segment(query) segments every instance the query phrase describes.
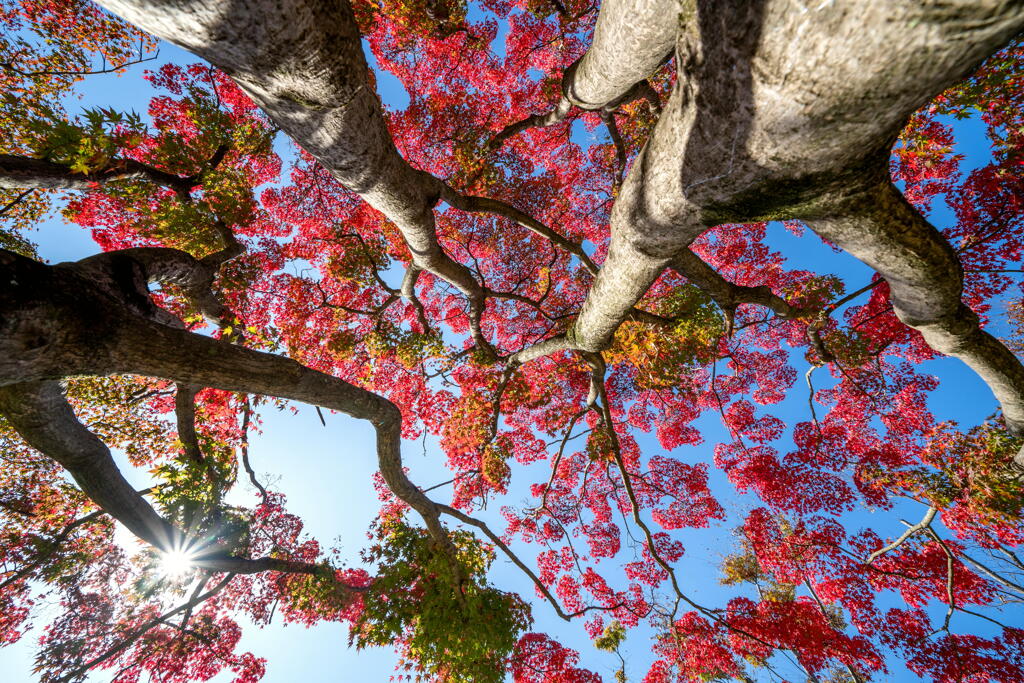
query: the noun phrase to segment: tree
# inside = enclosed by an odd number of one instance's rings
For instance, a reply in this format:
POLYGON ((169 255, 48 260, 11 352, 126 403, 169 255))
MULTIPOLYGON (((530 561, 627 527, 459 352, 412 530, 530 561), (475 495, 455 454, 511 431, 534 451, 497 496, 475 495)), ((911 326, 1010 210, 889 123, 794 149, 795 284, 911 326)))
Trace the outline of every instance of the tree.
POLYGON ((225 668, 257 681, 265 662, 236 649, 239 619, 349 622, 355 646, 395 643, 414 678, 451 681, 595 681, 584 657, 532 628, 531 606, 487 581, 487 567, 500 553, 534 581, 540 609, 578 621, 610 653, 642 621, 657 628, 650 670, 619 673, 648 681, 757 680, 787 667, 810 681, 883 681, 895 657, 921 677, 939 681, 1017 681, 1024 677, 1024 629, 998 620, 997 605, 1024 599, 1021 561, 1024 365, 985 325, 990 308, 1005 302, 1021 257, 1022 26, 1020 2, 695 2, 691 0, 487 1, 473 8, 455 0, 250 2, 102 0, 100 5, 137 28, 80 1, 5 3, 3 126, 0 183, 5 192, 0 309, 1 518, 0 643, 18 639, 40 590, 58 595, 64 610, 42 637, 42 680, 73 682, 95 668, 114 668, 116 680, 203 681, 225 668), (258 480, 246 453, 260 402, 294 400, 369 421, 376 431, 381 511, 361 566, 350 566, 306 536, 282 496, 258 480), (60 102, 98 53, 117 70, 154 46, 143 31, 183 47, 207 62, 152 72, 151 122, 109 106, 69 118, 60 102), (732 517, 710 481, 713 467, 760 502, 741 517, 721 581, 736 592, 724 605, 707 605, 678 572, 685 532, 732 517), (936 421, 926 402, 938 381, 918 366, 940 353, 964 360, 991 389, 1001 413, 980 426, 936 421), (878 273, 851 292, 836 274, 789 269, 766 239, 767 220, 811 231, 878 273), (70 192, 65 218, 90 229, 104 252, 77 262, 43 265, 24 234, 54 191, 70 192), (450 501, 410 480, 402 461, 402 438, 439 436, 452 473, 450 501), (990 164, 961 177, 943 116, 981 116, 996 144, 990 164), (924 517, 891 540, 847 521, 854 507, 892 508, 903 499, 920 503, 924 517), (506 529, 493 529, 478 510, 507 492, 512 476, 537 460, 549 463, 528 507, 502 507, 506 529), (667 451, 703 441, 697 418, 714 412, 730 433, 702 462, 685 462, 667 451), (401 111, 382 107, 362 41, 410 97, 401 111), (796 391, 797 369, 806 371, 808 418, 788 426, 768 410, 796 391), (137 492, 114 464, 111 446, 155 470, 157 485, 137 492), (225 502, 242 469, 260 496, 254 509, 225 502), (131 559, 113 542, 114 519, 153 550, 131 559), (299 146, 287 181, 276 184, 282 163, 271 144, 280 133, 299 146), (941 232, 926 217, 938 195, 954 208, 956 224, 941 232), (608 142, 580 145, 577 123, 606 130, 608 142), (641 452, 637 435, 654 430, 666 453, 641 452), (992 635, 973 635, 963 619, 988 620, 992 635), (304 260, 316 275, 289 275, 285 263, 304 260), (830 372, 827 388, 814 390, 815 370, 830 372), (491 49, 503 23, 504 59, 491 49), (520 553, 524 543, 537 543, 536 561, 520 553))

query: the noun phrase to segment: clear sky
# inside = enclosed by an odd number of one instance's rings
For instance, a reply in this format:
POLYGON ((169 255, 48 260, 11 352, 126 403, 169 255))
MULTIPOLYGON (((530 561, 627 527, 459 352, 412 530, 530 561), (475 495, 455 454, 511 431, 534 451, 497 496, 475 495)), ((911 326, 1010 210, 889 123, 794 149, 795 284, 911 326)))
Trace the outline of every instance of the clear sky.
MULTIPOLYGON (((301 406, 297 413, 264 410, 263 434, 252 440, 250 457, 261 479, 287 495, 290 510, 303 518, 309 532, 328 546, 335 538, 354 555, 364 544, 366 530, 379 505, 370 483, 376 465, 371 427, 345 416, 328 414, 325 428, 313 410, 301 406)), ((396 657, 387 649, 356 652, 346 646, 346 628, 332 623, 308 629, 282 626, 278 620, 267 629, 247 629, 241 647, 268 659, 266 683, 286 683, 303 680, 383 682, 391 677, 396 657)), ((958 361, 937 360, 926 366, 943 381, 931 400, 936 416, 976 423, 995 411, 995 402, 981 382, 958 361)), ((732 548, 729 523, 681 535, 687 549, 680 574, 707 604, 721 603, 725 593, 717 586, 718 563, 732 548)), ((164 62, 191 63, 199 60, 163 43, 158 61, 134 67, 125 76, 93 75, 84 84, 82 101, 68 107, 101 105, 144 112, 153 89, 141 79, 142 69, 164 62)), ((848 292, 869 281, 871 272, 849 256, 832 251, 810 233, 799 239, 776 224, 769 231, 770 244, 788 256, 790 266, 837 273, 845 279, 848 292)), ((614 656, 597 651, 586 637, 580 622, 567 626, 554 617, 547 605, 535 601, 536 630, 547 632, 580 651, 584 665, 608 678, 618 665, 614 656)), ((40 245, 40 254, 50 262, 76 259, 99 251, 83 229, 52 220, 32 236, 40 245)), ((413 481, 424 488, 448 479, 439 447, 431 440, 405 443, 404 454, 413 481)), ((16 645, 0 651, 0 681, 14 683, 33 680, 30 674, 37 629, 16 645)), ((987 144, 979 121, 955 122, 959 151, 967 156, 963 171, 987 161, 987 144)), ((687 462, 711 462, 714 443, 728 438, 716 415, 705 415, 698 421, 706 440, 701 446, 679 448, 672 454, 687 462)), ((626 646, 627 672, 634 681, 642 677, 650 658, 647 630, 632 632, 626 646)), ((712 486, 736 523, 737 513, 757 505, 756 497, 736 494, 722 476, 712 469, 712 486)), ((500 556, 492 571, 493 582, 502 589, 533 595, 532 585, 500 556)), ((528 483, 546 479, 545 462, 516 471, 507 501, 514 504, 526 500, 528 483)), ((806 394, 795 388, 786 401, 771 411, 789 424, 807 419, 806 394)), ((876 526, 885 537, 897 534, 899 513, 887 512, 878 519, 866 511, 851 515, 851 522, 876 526)), ((390 74, 378 74, 383 99, 390 107, 401 108, 408 99, 390 74)), ((640 443, 648 454, 664 451, 653 436, 641 436, 640 443)), ((503 528, 496 505, 479 515, 497 528, 503 528)), ((918 680, 896 664, 890 681, 918 680)), ((939 201, 932 218, 940 225, 951 216, 939 201)), ((122 463, 130 480, 145 486, 145 473, 131 471, 122 463)), ((820 388, 828 385, 827 372, 815 375, 820 388)), ((906 518, 919 519, 921 512, 909 506, 906 518)), ((798 356, 794 365, 801 373, 806 363, 798 356)), ((102 672, 89 680, 106 681, 110 675, 102 672)), ((526 557, 536 549, 518 547, 526 557)), ((256 503, 251 491, 240 494, 256 503)), ((583 138, 591 134, 581 131, 574 134, 583 138)), ((287 145, 278 146, 287 156, 287 145)))

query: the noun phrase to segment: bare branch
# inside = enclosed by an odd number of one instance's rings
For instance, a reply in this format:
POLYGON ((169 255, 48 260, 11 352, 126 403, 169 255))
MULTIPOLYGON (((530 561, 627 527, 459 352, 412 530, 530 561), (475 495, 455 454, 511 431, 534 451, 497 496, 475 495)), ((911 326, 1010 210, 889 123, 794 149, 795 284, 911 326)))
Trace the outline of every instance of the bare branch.
POLYGON ((616 607, 589 606, 576 612, 566 613, 556 599, 536 575, 511 549, 508 545, 483 522, 457 509, 440 503, 438 507, 442 512, 479 529, 524 573, 529 577, 539 591, 553 607, 557 615, 564 620, 568 621, 591 611, 615 609, 616 607))
POLYGON ((134 65, 156 60, 159 56, 159 49, 152 56, 133 59, 110 66, 105 66, 99 69, 83 71, 69 71, 49 70, 27 71, 18 68, 11 63, 0 63, 0 67, 24 77, 51 76, 85 76, 117 72, 134 65))
POLYGON ((417 314, 417 319, 422 329, 424 334, 430 334, 432 329, 426 317, 425 309, 422 303, 416 295, 415 287, 420 274, 423 271, 413 263, 408 266, 400 288, 402 296, 413 304, 417 314))
MULTIPOLYGON (((403 469, 401 454, 401 411, 387 399, 337 378, 309 369, 290 359, 251 350, 160 323, 127 307, 113 289, 101 290, 95 279, 86 279, 74 268, 47 266, 13 253, 0 250, 0 266, 7 266, 4 276, 17 283, 36 282, 30 293, 34 300, 49 296, 48 310, 53 329, 61 331, 46 354, 37 354, 27 363, 21 351, 22 335, 30 330, 22 327, 28 320, 17 298, 31 291, 17 286, 0 301, 19 313, 11 319, 10 334, 0 338, 0 407, 23 436, 39 450, 60 461, 75 476, 83 490, 102 507, 110 511, 135 534, 159 548, 171 548, 182 535, 136 495, 118 471, 105 445, 78 422, 55 381, 32 382, 71 375, 128 373, 156 377, 180 383, 247 393, 262 393, 306 402, 370 421, 377 431, 378 467, 392 491, 422 516, 430 533, 454 560, 456 551, 438 518, 437 506, 409 480, 403 469), (91 353, 84 356, 75 350, 78 338, 67 330, 88 330, 91 353)), ((239 573, 250 567, 259 572, 257 561, 220 556, 211 557, 201 565, 214 570, 239 573)))
POLYGON ((195 400, 200 388, 195 386, 178 384, 175 399, 175 411, 179 441, 181 442, 186 456, 194 463, 200 466, 204 466, 204 457, 198 442, 195 423, 196 417, 195 400))
POLYGON ((933 507, 929 507, 921 521, 914 525, 907 528, 895 541, 888 545, 873 552, 866 560, 864 564, 871 564, 875 559, 896 549, 912 536, 917 533, 923 530, 929 529, 932 522, 937 512, 937 508, 933 507))
POLYGON ((258 480, 249 460, 249 428, 253 410, 251 401, 247 395, 244 402, 243 411, 243 418, 241 428, 242 436, 241 449, 241 459, 244 468, 249 477, 250 481, 260 494, 261 500, 265 502, 268 496, 267 490, 258 480))
POLYGON ((570 111, 572 106, 571 102, 566 97, 562 96, 554 107, 547 112, 532 115, 508 125, 500 131, 489 141, 487 146, 491 150, 497 150, 510 138, 528 129, 551 126, 564 120, 570 111))

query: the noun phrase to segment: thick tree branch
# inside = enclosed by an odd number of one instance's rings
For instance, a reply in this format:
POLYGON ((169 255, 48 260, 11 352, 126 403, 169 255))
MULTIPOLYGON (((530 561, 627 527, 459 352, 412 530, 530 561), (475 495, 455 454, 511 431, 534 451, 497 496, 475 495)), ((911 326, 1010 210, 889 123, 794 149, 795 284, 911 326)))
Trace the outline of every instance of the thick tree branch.
POLYGON ((10 385, 0 388, 0 410, 11 424, 32 447, 58 462, 71 474, 82 491, 103 510, 125 525, 135 535, 160 549, 169 549, 182 544, 183 536, 156 513, 153 509, 122 476, 105 445, 78 421, 57 382, 45 381, 10 385))
POLYGON ((401 293, 404 298, 412 303, 416 311, 418 321, 422 329, 424 334, 430 334, 432 329, 427 319, 425 308, 416 293, 415 288, 417 281, 422 270, 414 264, 410 264, 406 270, 400 289, 401 293))
POLYGON ((182 444, 185 455, 196 465, 204 466, 204 457, 198 441, 195 423, 196 418, 195 399, 201 387, 189 385, 178 385, 175 397, 175 413, 179 440, 182 444))
POLYGON ((90 190, 94 185, 121 180, 147 180, 173 189, 180 195, 187 195, 198 180, 193 177, 181 177, 130 159, 118 160, 97 171, 85 174, 76 172, 64 165, 44 160, 5 154, 0 154, 0 188, 11 189, 55 189, 90 190))
MULTIPOLYGON (((562 80, 563 93, 554 107, 544 113, 534 114, 506 126, 489 140, 487 147, 491 150, 497 150, 509 139, 529 129, 547 127, 562 122, 568 115, 574 105, 566 93, 566 88, 571 88, 579 61, 567 67, 562 80)), ((640 98, 645 99, 656 117, 661 111, 660 99, 657 92, 646 78, 636 83, 622 95, 598 107, 580 107, 587 111, 599 111, 603 120, 608 124, 609 130, 615 144, 620 163, 623 169, 625 165, 625 150, 613 119, 609 125, 607 120, 617 108, 640 98)), ((621 174, 617 185, 621 183, 621 174)))
POLYGON ((444 189, 441 181, 410 166, 397 151, 384 120, 380 102, 372 88, 356 22, 348 3, 329 0, 289 0, 275 4, 254 4, 240 1, 188 0, 169 4, 152 0, 106 0, 100 4, 143 29, 191 51, 228 73, 294 141, 315 157, 333 177, 391 220, 401 232, 417 266, 454 286, 468 299, 471 335, 485 353, 494 354, 479 325, 486 304, 481 286, 468 267, 453 260, 441 247, 436 234, 433 208, 444 189))
POLYGON ((80 173, 64 165, 40 159, 6 154, 0 154, 0 189, 57 189, 90 190, 94 185, 121 180, 145 180, 173 189, 183 201, 191 202, 191 189, 201 182, 203 173, 215 168, 221 163, 229 148, 223 144, 214 153, 203 172, 188 176, 180 176, 131 159, 114 159, 103 168, 87 173, 80 173))
MULTIPOLYGON (((410 481, 403 470, 401 454, 401 412, 391 401, 371 392, 282 357, 255 351, 154 321, 152 316, 138 313, 128 305, 133 295, 130 282, 121 297, 112 286, 97 286, 97 279, 115 281, 113 277, 98 278, 94 267, 87 278, 75 267, 44 265, 13 253, 0 250, 0 271, 13 286, 0 290, 0 311, 5 334, 0 336, 0 387, 7 387, 2 412, 23 412, 15 427, 39 450, 57 459, 78 478, 85 493, 140 537, 163 549, 182 536, 129 488, 101 442, 78 422, 54 381, 67 376, 128 373, 161 378, 181 384, 276 396, 339 411, 375 425, 379 468, 390 489, 422 516, 433 537, 454 557, 454 547, 439 520, 438 506, 410 481), (43 330, 37 326, 40 310, 45 317, 43 330)), ((210 570, 242 572, 245 567, 226 562, 257 562, 219 557, 210 570)))
MULTIPOLYGON (((193 556, 193 565, 210 571, 249 574, 270 571, 311 574, 324 571, 320 565, 273 557, 251 559, 233 556, 217 545, 198 545, 184 532, 168 522, 128 483, 115 464, 108 448, 77 419, 58 382, 44 381, 0 386, 0 411, 31 446, 61 464, 72 476, 80 488, 101 510, 120 522, 139 538, 164 552, 186 548, 193 556)), ((88 521, 88 516, 74 526, 88 521)))
POLYGON ((671 268, 709 295, 726 315, 728 329, 731 333, 736 308, 740 304, 755 304, 767 307, 781 318, 790 319, 806 315, 805 311, 794 308, 765 285, 752 287, 732 284, 689 249, 685 249, 671 262, 671 268))
MULTIPOLYGON (((224 247, 199 260, 180 250, 148 247, 124 250, 114 255, 104 253, 78 262, 75 267, 85 270, 93 269, 98 273, 121 272, 123 277, 142 278, 143 282, 169 283, 180 287, 210 321, 221 326, 230 325, 232 316, 219 297, 212 293, 212 284, 220 266, 244 252, 244 248, 224 221, 216 219, 213 225, 224 247), (123 264, 113 268, 108 262, 116 258, 123 264)), ((206 164, 205 170, 192 176, 178 176, 132 160, 115 160, 106 169, 90 174, 79 174, 64 166, 42 160, 0 154, 0 187, 62 188, 87 190, 94 184, 126 179, 145 179, 175 189, 182 201, 191 202, 190 190, 201 181, 203 174, 217 168, 229 150, 229 146, 221 145, 206 164)), ((153 309, 140 299, 136 303, 143 308, 153 309)), ((145 287, 140 284, 136 288, 142 298, 145 287)))
MULTIPOLYGON (((594 353, 608 347, 617 328, 663 270, 702 231, 717 224, 793 218, 811 221, 836 213, 829 208, 864 195, 884 177, 890 145, 909 115, 937 93, 967 74, 1024 27, 1024 8, 1013 2, 958 3, 926 10, 917 3, 903 0, 867 11, 849 0, 827 3, 811 20, 784 1, 761 3, 725 3, 698 0, 684 19, 676 42, 678 82, 647 144, 633 164, 612 210, 610 251, 564 344, 548 344, 530 351, 531 358, 568 347, 594 353), (826 55, 813 52, 826 43, 830 48, 826 55)), ((1017 367, 988 338, 976 337, 974 357, 988 356, 987 367, 997 356, 1017 367)), ((985 372, 997 393, 1014 395, 1015 378, 1001 377, 990 366, 985 372)), ((851 234, 850 241, 869 246, 875 234, 851 234)), ((609 46, 608 57, 619 54, 609 46)))
POLYGON ((826 216, 808 221, 809 227, 872 267, 888 282, 894 311, 902 322, 919 331, 930 346, 937 351, 961 359, 984 380, 1001 404, 1008 429, 1015 433, 1024 433, 1024 364, 996 338, 981 329, 977 315, 961 302, 963 279, 959 260, 946 240, 923 216, 913 208, 890 182, 884 181, 861 194, 837 203, 826 216))
POLYGON ((568 99, 576 106, 589 110, 598 110, 624 98, 662 64, 672 50, 680 24, 687 22, 686 11, 692 12, 692 0, 605 0, 600 7, 591 45, 563 84, 563 89, 568 99))
POLYGON ((156 282, 178 286, 210 323, 223 327, 233 324, 234 315, 224 304, 219 295, 214 292, 212 286, 222 262, 242 249, 233 236, 227 247, 203 259, 197 259, 186 252, 175 249, 156 247, 142 247, 102 253, 62 266, 91 278, 114 296, 123 299, 135 313, 154 317, 165 324, 181 325, 180 321, 157 307, 149 299, 148 284, 156 282))
POLYGON ((690 5, 691 0, 607 0, 600 7, 592 44, 581 58, 566 68, 561 80, 561 95, 554 107, 545 113, 535 114, 508 125, 492 138, 488 145, 491 150, 499 149, 506 140, 528 129, 550 126, 563 121, 574 105, 585 111, 598 111, 608 115, 623 104, 643 97, 657 116, 661 111, 660 98, 647 79, 671 54, 676 32, 675 20, 682 20, 681 5, 690 5))

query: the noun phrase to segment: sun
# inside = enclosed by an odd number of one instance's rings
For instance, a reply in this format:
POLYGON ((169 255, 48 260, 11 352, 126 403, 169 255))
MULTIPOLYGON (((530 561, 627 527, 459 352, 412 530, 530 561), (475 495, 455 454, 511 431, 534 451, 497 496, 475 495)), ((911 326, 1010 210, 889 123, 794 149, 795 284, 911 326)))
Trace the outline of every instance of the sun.
POLYGON ((184 550, 173 550, 162 554, 160 565, 160 570, 163 575, 172 579, 178 579, 182 577, 194 568, 192 553, 184 550))

